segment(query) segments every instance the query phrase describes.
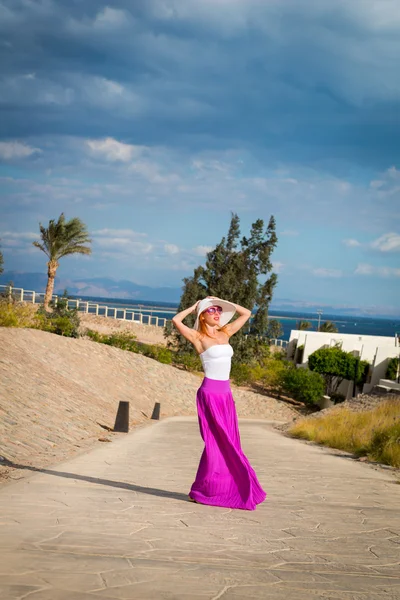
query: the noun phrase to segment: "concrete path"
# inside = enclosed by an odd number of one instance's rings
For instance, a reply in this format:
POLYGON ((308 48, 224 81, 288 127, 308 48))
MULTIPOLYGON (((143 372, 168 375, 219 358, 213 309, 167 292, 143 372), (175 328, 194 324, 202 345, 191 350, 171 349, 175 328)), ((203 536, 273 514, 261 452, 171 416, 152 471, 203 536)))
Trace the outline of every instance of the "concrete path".
POLYGON ((58 600, 159 599, 235 600, 239 599, 300 600, 312 598, 358 600, 400 599, 400 485, 395 485, 393 474, 334 454, 327 450, 283 437, 267 424, 255 421, 240 422, 243 447, 268 494, 268 499, 253 512, 210 507, 188 503, 187 496, 202 449, 196 419, 178 418, 163 421, 130 434, 61 465, 33 474, 28 478, 0 489, 0 599, 58 600))

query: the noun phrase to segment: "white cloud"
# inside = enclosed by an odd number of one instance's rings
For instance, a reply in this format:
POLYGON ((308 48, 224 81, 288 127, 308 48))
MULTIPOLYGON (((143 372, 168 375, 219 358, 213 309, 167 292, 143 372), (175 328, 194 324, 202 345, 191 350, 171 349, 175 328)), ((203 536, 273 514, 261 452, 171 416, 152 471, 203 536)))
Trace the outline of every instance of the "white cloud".
POLYGON ((112 162, 121 162, 128 163, 134 158, 141 155, 145 147, 132 145, 121 142, 109 137, 99 140, 86 140, 86 144, 94 154, 105 159, 106 160, 112 162))
POLYGON ((400 277, 400 268, 388 267, 381 266, 377 267, 366 263, 360 263, 355 270, 355 274, 369 276, 369 275, 383 277, 387 278, 388 277, 400 277))
POLYGON ((375 268, 371 265, 363 263, 360 263, 355 270, 355 274, 362 275, 368 275, 373 274, 375 268))
POLYGON ((278 273, 282 272, 284 265, 284 263, 277 261, 272 263, 273 267, 273 270, 277 273, 278 273))
POLYGON ((371 243, 371 247, 381 252, 391 252, 400 251, 400 234, 395 233, 391 232, 383 235, 371 243))
POLYGON ((349 247, 358 247, 362 245, 358 240, 354 239, 344 239, 343 242, 343 244, 349 247))
POLYGON ((147 161, 139 161, 134 163, 130 167, 130 171, 136 173, 145 179, 152 183, 157 183, 155 184, 164 183, 177 183, 181 178, 175 173, 163 174, 160 172, 160 168, 157 164, 147 161))
POLYGON ((154 244, 139 239, 147 236, 147 234, 141 233, 128 229, 103 229, 93 232, 94 243, 102 249, 101 256, 106 257, 118 256, 123 259, 127 259, 132 256, 140 255, 144 256, 148 255, 154 250, 154 244))
POLYGON ((148 254, 153 250, 154 246, 151 244, 132 240, 128 238, 98 238, 94 241, 102 248, 114 250, 117 252, 125 252, 128 257, 131 254, 148 254))
POLYGON ((214 249, 213 248, 212 246, 206 246, 200 245, 192 249, 193 250, 194 254, 198 256, 206 256, 208 252, 209 252, 214 249))
POLYGON ((178 246, 173 244, 165 244, 164 246, 164 250, 168 253, 167 254, 173 255, 178 254, 180 250, 178 246))
POLYGON ((382 173, 380 175, 380 179, 376 180, 372 180, 370 183, 370 188, 376 193, 378 198, 390 197, 394 195, 399 194, 400 190, 400 170, 396 169, 396 167, 392 166, 382 173))
POLYGON ((128 16, 126 12, 122 10, 109 7, 110 6, 105 6, 96 16, 93 26, 96 28, 107 29, 118 27, 127 23, 128 21, 128 16))
POLYGON ((129 229, 110 229, 106 228, 106 229, 97 230, 93 231, 93 235, 113 237, 121 236, 122 237, 129 237, 133 238, 142 237, 147 237, 146 233, 137 232, 133 230, 129 229))
POLYGON ((280 235, 285 236, 298 236, 299 234, 299 232, 294 230, 284 230, 280 232, 280 235))
POLYGON ((11 248, 15 249, 20 248, 30 248, 33 240, 39 240, 39 233, 27 232, 15 232, 5 231, 0 233, 0 246, 4 248, 11 248))
POLYGON ((34 148, 22 142, 15 141, 13 142, 0 142, 0 157, 4 159, 25 158, 33 154, 42 152, 39 148, 34 148))
POLYGON ((10 238, 15 239, 31 240, 39 238, 38 237, 39 233, 36 234, 32 232, 12 232, 7 231, 3 232, 0 232, 0 239, 10 238))
POLYGON ((315 276, 320 277, 333 278, 337 278, 342 277, 342 271, 338 269, 320 268, 314 268, 316 269, 312 269, 312 272, 315 276))

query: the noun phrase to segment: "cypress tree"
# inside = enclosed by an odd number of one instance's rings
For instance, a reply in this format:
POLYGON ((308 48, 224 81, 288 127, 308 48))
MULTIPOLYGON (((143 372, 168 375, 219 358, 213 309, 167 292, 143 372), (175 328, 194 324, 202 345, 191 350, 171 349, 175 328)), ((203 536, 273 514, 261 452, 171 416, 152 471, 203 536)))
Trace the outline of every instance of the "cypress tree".
MULTIPOLYGON (((194 271, 193 276, 185 278, 178 312, 207 296, 214 296, 229 300, 256 312, 248 326, 240 330, 231 340, 236 360, 248 361, 256 357, 260 349, 260 341, 257 337, 266 334, 268 323, 268 310, 277 281, 277 275, 272 272, 271 255, 277 243, 275 228, 275 219, 271 215, 266 231, 263 219, 257 219, 251 226, 250 236, 240 239, 240 221, 238 215, 233 212, 227 236, 222 238, 215 248, 208 253, 205 266, 198 266, 194 271)), ((164 332, 171 344, 176 345, 179 351, 186 352, 192 350, 192 345, 168 326, 164 332)), ((194 326, 195 315, 189 315, 185 321, 188 326, 194 326)))

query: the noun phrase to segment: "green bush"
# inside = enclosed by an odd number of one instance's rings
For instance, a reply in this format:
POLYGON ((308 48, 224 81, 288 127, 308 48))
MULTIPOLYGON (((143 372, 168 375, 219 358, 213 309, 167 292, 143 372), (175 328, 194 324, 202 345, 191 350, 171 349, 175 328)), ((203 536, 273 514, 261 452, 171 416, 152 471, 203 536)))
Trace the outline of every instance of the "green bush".
POLYGON ((177 352, 174 356, 173 360, 174 364, 182 366, 185 370, 190 371, 202 371, 202 366, 200 357, 196 354, 192 353, 181 352, 177 352))
POLYGON ((173 355, 172 351, 167 348, 163 347, 159 346, 161 347, 158 347, 157 358, 158 361, 164 364, 172 364, 173 360, 173 355))
POLYGON ((103 343, 110 346, 116 347, 123 350, 141 354, 164 364, 171 364, 176 361, 174 359, 174 352, 163 346, 152 345, 144 343, 137 342, 136 335, 128 332, 119 332, 108 335, 102 334, 92 330, 87 330, 86 335, 92 340, 99 343, 103 343))
POLYGON ((128 332, 119 332, 117 333, 109 334, 106 338, 104 343, 108 345, 132 352, 139 352, 137 341, 136 343, 136 335, 128 332))
POLYGON ((392 357, 388 362, 385 378, 390 380, 395 382, 398 376, 399 364, 400 360, 396 357, 392 357))
POLYGON ((321 348, 312 353, 308 358, 308 365, 310 370, 320 374, 324 377, 326 386, 326 393, 330 396, 336 392, 341 383, 345 380, 352 381, 356 378, 356 383, 360 386, 365 382, 368 375, 369 363, 366 361, 361 361, 350 352, 346 352, 336 346, 329 348, 321 348))
POLYGON ((56 303, 52 301, 49 305, 51 312, 46 311, 42 304, 37 311, 35 321, 35 328, 66 337, 79 338, 80 317, 76 308, 72 309, 68 308, 68 301, 67 292, 65 291, 63 296, 59 298, 56 303))
POLYGON ((86 329, 85 335, 91 339, 91 340, 96 342, 99 343, 105 343, 104 340, 107 336, 105 336, 105 335, 93 330, 88 329, 87 331, 86 329))
POLYGON ((67 337, 77 338, 78 337, 76 325, 72 319, 65 315, 63 316, 58 316, 46 317, 40 314, 36 318, 36 327, 44 331, 67 337))
POLYGON ((0 327, 20 327, 20 320, 18 312, 13 304, 3 300, 0 303, 0 327))
POLYGON ((110 334, 102 334, 97 332, 93 330, 86 330, 86 336, 90 338, 93 341, 115 347, 125 350, 135 352, 139 352, 139 346, 136 340, 136 336, 134 334, 127 332, 121 332, 110 334))
POLYGON ((2 297, 0 300, 0 327, 17 327, 26 328, 35 326, 35 307, 22 303, 17 302, 13 299, 2 297))
POLYGON ((230 376, 233 382, 237 385, 248 385, 255 382, 254 378, 254 374, 252 374, 252 368, 250 365, 242 363, 233 363, 231 369, 230 376))
POLYGON ((160 346, 140 343, 138 349, 139 353, 145 356, 156 360, 164 364, 172 364, 173 360, 173 355, 172 351, 162 346, 160 346))
POLYGON ((305 368, 287 368, 282 373, 281 379, 283 389, 297 400, 305 403, 306 404, 316 404, 324 394, 325 384, 323 377, 318 373, 313 372, 305 368))
POLYGON ((279 355, 275 355, 274 358, 267 359, 263 364, 262 372, 260 380, 263 386, 268 389, 275 391, 279 391, 282 386, 282 376, 284 372, 288 367, 289 362, 285 360, 279 355))

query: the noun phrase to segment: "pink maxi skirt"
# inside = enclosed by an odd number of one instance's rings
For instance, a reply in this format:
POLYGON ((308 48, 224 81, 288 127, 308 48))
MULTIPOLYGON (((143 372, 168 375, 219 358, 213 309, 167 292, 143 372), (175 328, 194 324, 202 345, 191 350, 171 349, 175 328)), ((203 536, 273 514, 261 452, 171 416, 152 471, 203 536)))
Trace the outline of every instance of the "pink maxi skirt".
POLYGON ((229 380, 223 381, 204 378, 196 397, 200 433, 205 445, 200 461, 195 480, 188 495, 199 503, 216 506, 249 510, 254 510, 258 504, 265 500, 266 495, 259 482, 255 473, 241 447, 237 415, 229 380))

